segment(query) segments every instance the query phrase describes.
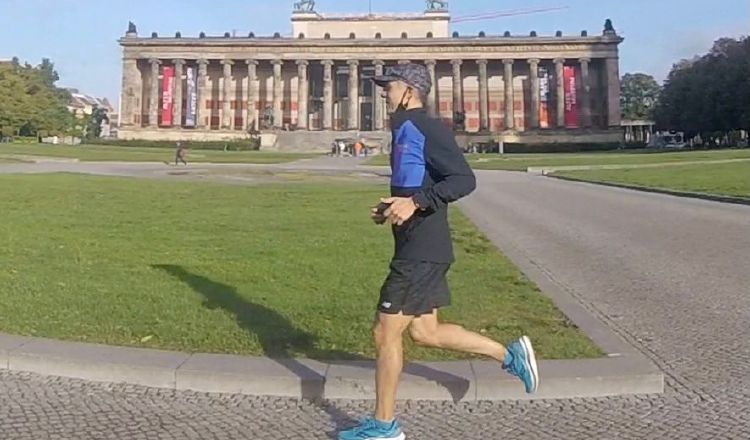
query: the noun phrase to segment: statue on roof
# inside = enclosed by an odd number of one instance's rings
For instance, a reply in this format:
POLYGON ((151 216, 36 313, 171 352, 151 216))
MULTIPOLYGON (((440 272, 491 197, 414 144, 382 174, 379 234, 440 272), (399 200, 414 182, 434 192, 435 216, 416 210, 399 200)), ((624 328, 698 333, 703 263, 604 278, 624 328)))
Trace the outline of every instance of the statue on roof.
POLYGON ((448 7, 448 1, 446 0, 426 0, 427 10, 446 10, 448 7))
POLYGON ((314 12, 315 2, 314 0, 299 0, 294 3, 294 11, 314 12))
POLYGON ((137 33, 136 25, 131 21, 130 22, 129 20, 127 33, 137 33))
POLYGON ((604 26, 604 34, 616 34, 616 32, 613 26, 611 19, 606 19, 604 26))

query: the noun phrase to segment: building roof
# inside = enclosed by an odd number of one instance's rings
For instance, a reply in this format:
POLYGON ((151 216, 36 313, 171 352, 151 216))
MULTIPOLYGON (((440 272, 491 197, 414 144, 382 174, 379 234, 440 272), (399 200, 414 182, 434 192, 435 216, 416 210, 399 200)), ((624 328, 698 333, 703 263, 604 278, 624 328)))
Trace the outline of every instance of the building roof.
POLYGON ((284 36, 259 36, 249 37, 245 36, 233 37, 216 36, 194 37, 125 37, 120 39, 119 43, 124 46, 133 45, 145 46, 158 45, 209 45, 216 46, 287 45, 303 46, 312 42, 334 46, 349 45, 358 45, 364 43, 395 46, 406 45, 463 45, 469 42, 485 43, 491 45, 509 45, 542 43, 546 44, 593 43, 621 43, 624 39, 619 36, 579 36, 575 35, 557 36, 543 36, 513 35, 509 36, 488 34, 483 36, 459 34, 455 37, 441 37, 377 38, 366 36, 353 38, 304 38, 284 36))
POLYGON ((82 109, 91 106, 95 106, 106 109, 109 113, 115 110, 106 97, 102 98, 95 97, 87 94, 81 93, 76 88, 69 88, 67 89, 71 96, 71 100, 69 103, 69 107, 78 108, 82 109))
POLYGON ((467 44, 496 46, 526 44, 546 44, 595 43, 618 44, 624 40, 612 30, 590 35, 585 31, 578 35, 564 35, 560 34, 545 36, 532 32, 519 35, 512 35, 508 32, 501 34, 493 34, 482 32, 471 34, 460 34, 449 29, 450 13, 446 10, 427 10, 420 13, 320 13, 316 11, 294 11, 291 16, 292 32, 278 32, 273 35, 262 36, 249 32, 243 36, 228 32, 223 35, 205 35, 202 31, 200 36, 160 36, 156 34, 139 36, 136 32, 129 32, 118 42, 123 46, 275 46, 303 46, 311 44, 318 46, 349 46, 373 44, 388 46, 399 46, 404 45, 425 46, 450 45, 459 46, 467 44), (423 24, 416 27, 419 29, 400 29, 395 35, 391 28, 401 26, 401 21, 410 21, 414 24, 424 22, 433 22, 433 28, 426 28, 423 24), (345 33, 330 31, 324 27, 330 22, 331 26, 342 26, 341 22, 351 22, 343 25, 351 25, 345 33), (380 26, 389 26, 389 32, 383 32, 381 37, 380 26), (405 38, 402 33, 408 34, 405 38))
POLYGON ((361 22, 380 21, 397 21, 410 20, 445 21, 450 20, 450 16, 447 12, 429 13, 371 13, 367 14, 357 13, 327 13, 308 12, 304 13, 293 13, 291 21, 357 21, 361 22))

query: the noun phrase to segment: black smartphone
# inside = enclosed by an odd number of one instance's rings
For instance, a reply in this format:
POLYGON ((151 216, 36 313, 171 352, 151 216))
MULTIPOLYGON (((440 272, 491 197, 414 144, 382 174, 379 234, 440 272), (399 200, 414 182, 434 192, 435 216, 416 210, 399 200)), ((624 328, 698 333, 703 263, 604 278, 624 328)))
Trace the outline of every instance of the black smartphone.
POLYGON ((386 219, 387 218, 383 215, 387 208, 390 207, 390 203, 380 202, 376 207, 376 213, 377 217, 375 218, 374 219, 376 224, 377 224, 381 225, 385 223, 386 219))

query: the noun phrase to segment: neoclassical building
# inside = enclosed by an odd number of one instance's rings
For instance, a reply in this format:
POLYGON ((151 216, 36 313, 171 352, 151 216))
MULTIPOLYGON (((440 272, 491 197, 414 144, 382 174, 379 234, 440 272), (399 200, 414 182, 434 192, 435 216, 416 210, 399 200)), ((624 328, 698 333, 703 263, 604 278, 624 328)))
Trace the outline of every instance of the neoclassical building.
POLYGON ((553 36, 494 34, 461 35, 450 31, 450 13, 445 10, 430 10, 417 14, 331 15, 299 10, 292 13, 292 34, 267 36, 245 35, 199 36, 140 36, 133 24, 119 41, 124 51, 119 137, 133 139, 225 139, 246 137, 253 131, 283 133, 286 139, 320 139, 326 148, 330 137, 387 131, 388 119, 385 104, 369 79, 391 65, 408 62, 424 63, 433 77, 434 87, 428 98, 428 110, 467 137, 502 139, 507 142, 615 142, 621 138, 618 46, 622 41, 608 21, 600 35, 563 36, 560 32, 553 36))

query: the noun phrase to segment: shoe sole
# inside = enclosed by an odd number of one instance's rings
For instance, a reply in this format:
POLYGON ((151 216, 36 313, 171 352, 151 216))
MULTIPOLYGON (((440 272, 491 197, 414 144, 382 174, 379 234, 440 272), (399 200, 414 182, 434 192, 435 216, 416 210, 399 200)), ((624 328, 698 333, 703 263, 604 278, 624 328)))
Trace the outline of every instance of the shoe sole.
POLYGON ((535 393, 538 387, 539 383, 538 367, 537 364, 534 351, 530 339, 526 336, 521 336, 520 341, 525 350, 526 356, 526 362, 529 364, 532 375, 533 380, 532 389, 530 393, 535 393))
POLYGON ((396 437, 392 437, 384 438, 386 437, 370 438, 364 440, 405 440, 406 437, 404 433, 402 433, 398 436, 396 437))

